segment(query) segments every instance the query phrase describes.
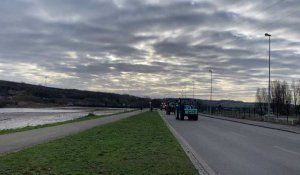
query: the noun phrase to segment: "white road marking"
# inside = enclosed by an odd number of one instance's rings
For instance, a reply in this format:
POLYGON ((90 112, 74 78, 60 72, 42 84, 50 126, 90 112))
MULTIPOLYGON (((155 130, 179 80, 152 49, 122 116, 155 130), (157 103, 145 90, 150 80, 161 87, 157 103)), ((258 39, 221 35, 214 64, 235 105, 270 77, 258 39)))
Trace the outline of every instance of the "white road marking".
POLYGON ((300 156, 300 153, 298 152, 292 151, 279 146, 273 146, 273 147, 285 152, 287 152, 291 154, 295 154, 294 155, 300 156))

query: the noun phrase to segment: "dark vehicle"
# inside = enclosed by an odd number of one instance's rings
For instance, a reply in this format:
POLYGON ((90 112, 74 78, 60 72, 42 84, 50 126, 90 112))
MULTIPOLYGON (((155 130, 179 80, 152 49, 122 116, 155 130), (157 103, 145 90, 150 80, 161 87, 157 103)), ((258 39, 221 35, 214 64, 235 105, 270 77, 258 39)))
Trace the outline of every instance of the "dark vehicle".
POLYGON ((176 109, 176 114, 175 112, 176 119, 184 120, 184 117, 187 116, 189 120, 198 120, 198 110, 195 105, 195 101, 194 99, 184 98, 180 98, 179 100, 178 98, 176 109))
POLYGON ((172 101, 171 101, 167 103, 166 110, 166 114, 169 115, 172 113, 176 114, 175 113, 176 107, 176 102, 172 101))

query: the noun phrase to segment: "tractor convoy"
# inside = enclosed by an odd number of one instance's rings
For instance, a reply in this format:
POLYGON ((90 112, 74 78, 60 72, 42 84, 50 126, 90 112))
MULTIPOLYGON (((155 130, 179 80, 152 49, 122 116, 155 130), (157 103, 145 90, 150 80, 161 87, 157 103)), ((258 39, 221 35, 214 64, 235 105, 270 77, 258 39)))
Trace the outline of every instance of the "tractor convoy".
POLYGON ((198 120, 198 110, 195 103, 195 100, 190 98, 179 98, 179 99, 166 102, 162 103, 162 105, 161 110, 165 110, 167 115, 170 115, 171 113, 175 114, 176 119, 184 120, 185 117, 188 117, 189 120, 198 120))

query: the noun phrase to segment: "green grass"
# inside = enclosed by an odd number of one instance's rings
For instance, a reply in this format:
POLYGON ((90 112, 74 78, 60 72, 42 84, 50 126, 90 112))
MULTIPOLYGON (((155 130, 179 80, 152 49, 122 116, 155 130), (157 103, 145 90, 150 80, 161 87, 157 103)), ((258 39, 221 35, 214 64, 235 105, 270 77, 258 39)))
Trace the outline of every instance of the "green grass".
MULTIPOLYGON (((0 130, 0 135, 8 134, 10 133, 21 132, 25 131, 30 130, 41 128, 55 126, 70 123, 83 121, 88 120, 99 118, 106 117, 113 115, 116 115, 122 113, 127 113, 125 112, 120 112, 118 113, 106 115, 96 115, 90 114, 86 116, 79 118, 62 122, 53 123, 41 125, 33 126, 29 126, 21 128, 11 129, 0 130)), ((128 112, 132 112, 132 110, 130 111, 126 111, 128 112)))
POLYGON ((43 174, 59 175, 76 174, 80 175, 113 174, 135 175, 148 174, 177 174, 181 175, 185 174, 189 175, 198 173, 178 143, 159 116, 157 112, 146 112, 117 122, 97 127, 78 134, 36 146, 19 152, 6 155, 0 157, 0 174, 12 174, 16 175, 23 174, 43 174))

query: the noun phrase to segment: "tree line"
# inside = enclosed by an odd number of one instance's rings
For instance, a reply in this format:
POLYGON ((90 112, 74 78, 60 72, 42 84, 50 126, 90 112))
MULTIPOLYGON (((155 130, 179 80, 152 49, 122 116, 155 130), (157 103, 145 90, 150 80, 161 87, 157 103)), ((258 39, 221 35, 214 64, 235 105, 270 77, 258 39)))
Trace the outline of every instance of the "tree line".
MULTIPOLYGON (((270 102, 271 112, 278 117, 281 115, 287 116, 287 117, 292 115, 299 116, 300 112, 300 79, 296 80, 293 80, 290 85, 288 82, 284 81, 280 81, 278 80, 271 82, 270 93, 270 102)), ((256 94, 256 110, 260 113, 258 114, 263 115, 267 114, 268 108, 268 88, 258 88, 256 94)))
POLYGON ((0 107, 35 107, 46 106, 72 106, 95 107, 149 107, 149 103, 151 99, 148 97, 138 97, 126 94, 120 94, 100 92, 85 91, 73 89, 64 89, 47 87, 39 85, 35 85, 5 81, 0 81, 0 107))

